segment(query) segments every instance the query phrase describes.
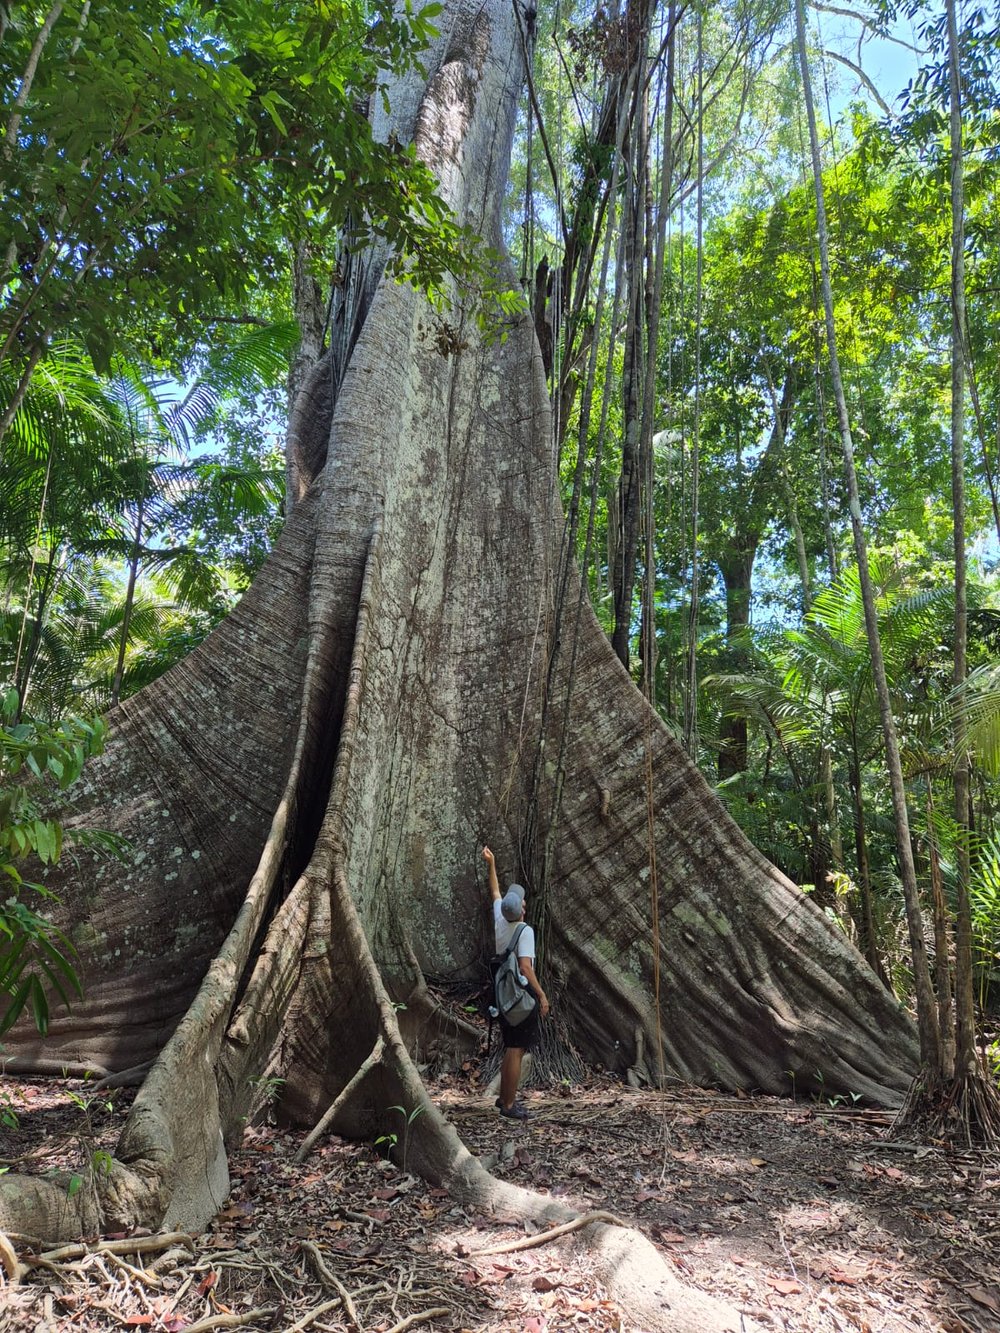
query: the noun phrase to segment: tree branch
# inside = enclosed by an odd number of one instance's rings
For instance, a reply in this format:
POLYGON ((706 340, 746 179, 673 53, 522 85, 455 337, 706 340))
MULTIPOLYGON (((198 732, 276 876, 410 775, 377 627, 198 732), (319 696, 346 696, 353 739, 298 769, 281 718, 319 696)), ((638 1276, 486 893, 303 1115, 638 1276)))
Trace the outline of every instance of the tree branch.
POLYGON ((823 54, 839 62, 848 68, 859 78, 882 111, 885 116, 892 116, 892 109, 881 95, 873 82, 860 65, 835 51, 825 47, 823 54))

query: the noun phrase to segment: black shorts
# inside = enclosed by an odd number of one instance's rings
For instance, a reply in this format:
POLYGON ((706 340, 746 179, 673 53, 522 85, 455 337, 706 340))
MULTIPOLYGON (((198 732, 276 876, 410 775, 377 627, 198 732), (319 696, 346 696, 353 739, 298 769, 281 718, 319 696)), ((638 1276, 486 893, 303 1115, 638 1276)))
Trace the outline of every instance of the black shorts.
POLYGON ((505 1049, 519 1049, 530 1052, 536 1046, 539 1036, 539 1007, 537 1003, 533 1013, 521 1023, 515 1026, 510 1025, 501 1013, 498 1019, 505 1049))

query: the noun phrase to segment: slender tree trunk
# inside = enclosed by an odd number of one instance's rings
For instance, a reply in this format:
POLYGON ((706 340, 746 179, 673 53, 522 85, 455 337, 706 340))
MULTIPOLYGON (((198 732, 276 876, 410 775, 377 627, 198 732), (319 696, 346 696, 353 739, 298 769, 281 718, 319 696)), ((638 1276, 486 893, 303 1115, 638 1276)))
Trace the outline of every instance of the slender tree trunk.
POLYGON ((934 978, 938 1004, 939 1024, 942 1036, 942 1071, 945 1078, 953 1077, 955 1064, 955 1035, 956 1029, 953 1004, 951 961, 951 936, 949 915, 944 893, 934 822, 934 815, 930 777, 927 781, 926 808, 928 839, 928 858, 930 867, 934 914, 935 946, 934 978))
POLYGON ((854 814, 855 850, 858 869, 858 885, 859 897, 856 918, 861 950, 872 969, 888 988, 890 984, 878 947, 877 933, 874 920, 870 868, 867 844, 867 835, 860 770, 856 761, 852 759, 850 769, 850 784, 854 814))
MULTIPOLYGON (((964 684, 967 672, 967 615, 964 397, 965 393, 965 328, 964 207, 960 59, 955 0, 946 0, 950 106, 949 129, 951 163, 950 178, 951 216, 951 459, 955 604, 953 682, 957 690, 964 684)), ((972 972, 972 933, 969 888, 970 865, 969 844, 969 757, 963 708, 954 709, 954 812, 958 829, 955 991, 956 1039, 956 1064, 959 1074, 967 1078, 976 1070, 975 1041, 975 1017, 972 972)))
POLYGON ((653 264, 651 289, 647 301, 647 330, 646 373, 643 396, 643 452, 645 460, 646 514, 646 534, 643 633, 643 680, 647 698, 654 703, 657 656, 656 619, 655 482, 655 462, 653 441, 656 425, 658 354, 666 248, 666 236, 673 177, 673 126, 676 9, 672 0, 667 9, 666 64, 664 83, 663 152, 660 167, 660 186, 655 225, 655 254, 653 264))
MULTIPOLYGON (((54 26, 64 8, 64 0, 57 0, 46 15, 37 33, 5 128, 0 163, 6 166, 10 163, 16 148, 18 132, 24 109, 30 94, 40 58, 54 26)), ((0 277, 0 290, 10 284, 17 262, 17 248, 15 240, 10 240, 4 259, 4 269, 0 277)), ((3 198, 3 190, 0 184, 0 204, 3 198)))
POLYGON ((814 382, 820 479, 820 485, 824 540, 826 550, 828 574, 831 582, 835 581, 839 575, 839 563, 834 538, 832 518, 826 443, 826 408, 821 361, 821 343, 822 337, 818 309, 819 305, 818 276, 813 265, 813 307, 816 317, 814 336, 814 382))
MULTIPOLYGON (((732 670, 740 670, 746 664, 746 649, 739 644, 749 628, 752 591, 752 573, 757 547, 756 539, 737 532, 731 545, 718 563, 725 587, 726 609, 726 637, 732 670)), ((719 781, 724 781, 747 769, 748 763, 748 722, 745 714, 726 711, 720 722, 720 744, 717 769, 719 781)))
POLYGON ((855 552, 858 565, 874 683, 880 711, 894 815, 897 850, 905 903, 913 968, 922 1061, 931 1070, 940 1068, 940 1037, 934 993, 930 975, 910 833, 903 774, 880 637, 874 591, 870 575, 849 416, 840 369, 830 273, 829 245, 819 142, 809 72, 805 29, 804 0, 795 0, 797 43, 809 129, 817 214, 817 227, 828 352, 842 446, 855 552))
POLYGON ((820 760, 821 780, 823 784, 826 818, 829 831, 829 840, 834 870, 843 871, 843 844, 841 835, 833 770, 832 755, 830 747, 824 744, 821 748, 820 760))
POLYGON ((616 655, 625 667, 629 665, 642 490, 641 417, 643 373, 643 323, 645 282, 643 274, 645 181, 647 164, 645 101, 639 113, 640 132, 633 138, 633 166, 628 192, 627 230, 629 251, 626 274, 628 296, 623 381, 624 427, 618 505, 618 534, 614 582, 614 623, 612 642, 616 655))
POLYGON ((699 573, 701 382, 701 349, 703 276, 703 204, 704 174, 702 36, 702 17, 699 9, 695 19, 697 35, 696 63, 697 67, 696 230, 694 414, 691 444, 691 574, 687 653, 684 729, 685 752, 696 762, 698 750, 698 677, 697 673, 700 596, 699 573))
POLYGON ((128 577, 119 648, 112 688, 111 701, 113 707, 119 703, 123 675, 139 565, 141 554, 145 499, 143 497, 138 504, 132 553, 128 565, 128 577))

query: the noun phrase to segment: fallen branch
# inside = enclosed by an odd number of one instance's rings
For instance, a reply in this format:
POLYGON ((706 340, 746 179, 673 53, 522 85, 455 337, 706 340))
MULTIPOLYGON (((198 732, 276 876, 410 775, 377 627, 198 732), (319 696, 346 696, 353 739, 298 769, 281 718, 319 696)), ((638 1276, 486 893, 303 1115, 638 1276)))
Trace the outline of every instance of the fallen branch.
POLYGON ((68 1245, 33 1256, 26 1256, 26 1263, 33 1265, 39 1263, 53 1263, 63 1260, 77 1259, 100 1253, 116 1255, 148 1253, 163 1250, 179 1244, 193 1252, 194 1246, 192 1237, 185 1233, 171 1232, 120 1240, 104 1241, 92 1245, 84 1244, 68 1245))
POLYGON ((571 1221, 523 1239, 471 1252, 473 1256, 484 1256, 519 1251, 539 1247, 563 1236, 581 1229, 593 1223, 601 1222, 620 1227, 628 1227, 626 1223, 616 1216, 605 1211, 596 1211, 579 1216, 571 1221))
POLYGON ((384 1047, 383 1037, 379 1035, 371 1052, 336 1098, 304 1141, 293 1160, 297 1164, 301 1164, 342 1107, 374 1066, 381 1060, 384 1047))
POLYGON ((360 1332, 361 1328, 361 1323, 350 1294, 340 1281, 327 1267, 317 1246, 310 1241, 302 1241, 299 1246, 310 1255, 317 1269, 321 1280, 326 1285, 331 1286, 339 1293, 339 1301, 332 1304, 342 1303, 345 1312, 349 1320, 360 1332))
POLYGON ((448 1316, 453 1311, 448 1307, 435 1307, 426 1311, 415 1313, 403 1319, 389 1329, 387 1333, 404 1333, 404 1331, 435 1318, 448 1316))

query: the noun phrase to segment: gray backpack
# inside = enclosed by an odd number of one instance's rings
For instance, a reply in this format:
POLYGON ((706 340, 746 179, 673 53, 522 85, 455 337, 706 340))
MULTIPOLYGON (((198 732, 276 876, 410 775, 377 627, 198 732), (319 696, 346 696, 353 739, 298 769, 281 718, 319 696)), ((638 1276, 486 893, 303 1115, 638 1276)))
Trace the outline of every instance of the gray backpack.
POLYGON ((525 926, 523 922, 515 933, 506 951, 494 957, 495 966, 493 970, 495 1002, 500 1013, 511 1026, 517 1026, 526 1020, 534 1011, 538 1002, 529 987, 521 982, 516 948, 525 926))

